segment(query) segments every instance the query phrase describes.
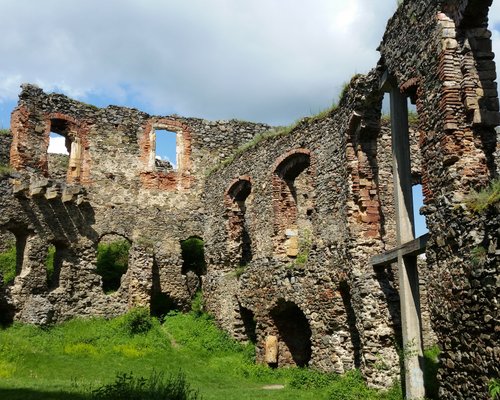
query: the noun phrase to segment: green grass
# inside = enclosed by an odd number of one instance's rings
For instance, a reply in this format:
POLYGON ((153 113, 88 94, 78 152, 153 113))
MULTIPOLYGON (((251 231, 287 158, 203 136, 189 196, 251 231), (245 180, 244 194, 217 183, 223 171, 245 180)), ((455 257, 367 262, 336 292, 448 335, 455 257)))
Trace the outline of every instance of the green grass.
MULTIPOLYGON (((267 367, 253 364, 253 346, 236 343, 218 329, 209 317, 193 313, 186 314, 170 313, 162 325, 155 318, 145 322, 148 317, 142 311, 107 321, 103 319, 73 320, 48 328, 16 324, 0 331, 0 397, 12 400, 91 399, 91 392, 110 390, 123 375, 134 377, 135 381, 131 381, 132 388, 136 388, 142 378, 145 388, 151 387, 151 380, 161 374, 177 378, 182 375, 192 390, 197 390, 204 400, 218 399, 295 399, 302 400, 341 399, 392 400, 401 399, 400 391, 397 387, 385 394, 366 388, 359 374, 355 370, 343 377, 295 368, 273 370, 267 367), (263 385, 282 384, 286 388, 279 390, 264 390, 263 385), (137 325, 142 327, 137 331, 129 327, 137 325)), ((129 397, 139 399, 156 397, 129 397)))
POLYGON ((425 366, 424 375, 424 384, 427 398, 432 399, 438 399, 438 389, 439 387, 437 379, 437 374, 439 366, 439 359, 440 351, 439 347, 436 345, 424 351, 425 366))
MULTIPOLYGON (((16 247, 14 243, 7 251, 0 253, 0 273, 3 277, 3 283, 6 284, 11 283, 14 279, 16 275, 16 247)), ((0 376, 1 378, 1 371, 0 376)))
POLYGON ((500 179, 494 179, 490 184, 490 185, 478 192, 475 191, 468 196, 465 202, 468 209, 474 212, 479 213, 483 212, 489 207, 494 204, 500 202, 500 179))
POLYGON ((0 129, 0 135, 11 135, 10 129, 2 129, 4 128, 0 129))

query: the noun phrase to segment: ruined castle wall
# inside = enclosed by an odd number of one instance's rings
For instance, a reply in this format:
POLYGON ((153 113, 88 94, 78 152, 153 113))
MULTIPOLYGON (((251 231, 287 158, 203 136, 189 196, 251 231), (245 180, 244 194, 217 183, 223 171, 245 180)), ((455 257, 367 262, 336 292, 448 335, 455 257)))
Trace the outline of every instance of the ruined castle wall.
POLYGON ((239 336, 243 322, 239 311, 241 307, 251 310, 257 323, 257 359, 266 360, 265 341, 270 336, 279 337, 278 365, 297 364, 276 315, 280 302, 292 302, 304 313, 311 330, 311 365, 322 369, 343 372, 354 367, 361 368, 374 386, 388 386, 399 373, 399 362, 392 340, 398 333, 399 309, 397 291, 393 293, 395 308, 387 307, 387 286, 394 286, 394 277, 382 276, 369 264, 369 257, 384 248, 377 187, 378 169, 375 163, 377 154, 377 133, 380 127, 381 97, 378 93, 378 74, 374 72, 367 77, 354 77, 350 90, 337 109, 324 118, 301 121, 289 134, 262 141, 210 176, 210 185, 206 187, 207 223, 206 227, 208 272, 204 287, 207 307, 225 329, 239 336), (252 259, 241 267, 226 249, 232 246, 231 222, 232 214, 224 195, 239 180, 248 180, 251 184, 251 193, 245 200, 245 225, 252 244, 252 259), (295 154, 310 154, 310 163, 303 173, 312 175, 312 187, 305 193, 295 184, 296 205, 284 195, 283 188, 277 187, 276 168, 295 154), (283 243, 276 241, 277 234, 285 224, 290 235, 294 233, 289 224, 289 210, 300 214, 300 201, 305 195, 308 203, 308 224, 301 226, 300 217, 297 222, 298 252, 293 254, 293 235, 283 243), (309 242, 303 237, 304 226, 311 230, 309 242))
POLYGON ((498 312, 494 299, 499 296, 497 282, 499 260, 496 237, 499 225, 498 211, 491 207, 482 214, 473 213, 463 204, 472 189, 487 185, 495 175, 498 165, 496 134, 494 128, 498 123, 498 104, 493 57, 491 50, 490 33, 487 29, 487 12, 491 1, 450 2, 438 4, 427 2, 405 2, 389 22, 381 47, 383 60, 390 73, 395 76, 401 90, 416 89, 425 202, 424 212, 430 232, 430 240, 426 251, 427 267, 420 273, 428 275, 428 297, 430 302, 433 327, 437 334, 441 349, 440 396, 447 399, 487 398, 487 381, 499 373, 494 349, 499 344, 493 316, 498 312), (480 247, 488 250, 480 264, 473 259, 474 250, 480 247))
POLYGON ((358 366, 372 386, 387 387, 401 373, 394 341, 400 341, 400 314, 396 266, 373 268, 370 258, 396 246, 389 128, 381 120, 381 81, 385 71, 394 78, 397 88, 416 102, 418 125, 411 134, 412 174, 422 181, 429 237, 425 263, 420 264, 424 332, 433 344, 432 329, 441 348, 440 397, 446 399, 487 398, 487 382, 498 375, 498 248, 499 216, 497 203, 478 213, 467 206, 467 195, 491 182, 499 169, 498 100, 487 13, 491 0, 431 1, 404 1, 390 21, 380 47, 381 61, 367 76, 354 76, 337 108, 322 116, 303 119, 294 127, 271 135, 266 125, 234 121, 211 122, 192 118, 151 116, 140 111, 112 106, 100 109, 57 95, 47 95, 34 86, 24 86, 12 118, 11 164, 16 171, 0 178, 0 230, 16 237, 20 258, 15 283, 1 289, 0 308, 15 319, 42 324, 82 315, 116 315, 133 306, 151 304, 154 294, 168 295, 179 308, 187 308, 198 278, 183 273, 180 241, 195 235, 206 241, 207 274, 202 277, 206 306, 221 326, 237 338, 256 342, 257 360, 275 365, 308 365, 339 373, 358 366), (97 243, 106 234, 119 235, 131 242, 129 268, 117 293, 106 295, 95 269, 97 243), (156 169, 153 150, 155 128, 176 131, 182 156, 176 171, 156 169), (53 173, 47 151, 50 129, 66 135, 71 145, 67 171, 53 173), (57 285, 47 282, 44 262, 50 244, 60 249, 61 268, 57 285), (430 314, 432 328, 425 322, 430 314))
POLYGON ((18 171, 2 181, 5 186, 5 212, 0 223, 1 229, 27 236, 23 264, 9 292, 16 319, 37 323, 56 321, 79 315, 116 315, 135 305, 150 305, 153 288, 170 297, 180 309, 188 306, 192 292, 188 287, 188 278, 181 273, 182 263, 180 241, 195 236, 203 238, 204 209, 200 199, 207 170, 215 161, 268 127, 264 125, 235 121, 209 121, 175 117, 154 117, 135 110, 112 106, 100 109, 54 94, 47 95, 37 88, 29 85, 23 87, 19 104, 12 117, 14 140, 11 150, 11 165, 18 171), (95 272, 96 248, 100 238, 108 234, 118 234, 132 243, 128 270, 118 291, 109 295, 103 293, 101 279, 95 272), (165 173, 151 169, 151 133, 154 128, 166 127, 182 135, 183 164, 177 172, 165 173), (48 135, 51 130, 58 130, 78 144, 78 158, 70 155, 67 174, 58 167, 55 173, 48 168, 57 155, 47 155, 48 135), (53 287, 48 284, 44 265, 49 244, 59 247, 64 257, 58 283, 53 287))

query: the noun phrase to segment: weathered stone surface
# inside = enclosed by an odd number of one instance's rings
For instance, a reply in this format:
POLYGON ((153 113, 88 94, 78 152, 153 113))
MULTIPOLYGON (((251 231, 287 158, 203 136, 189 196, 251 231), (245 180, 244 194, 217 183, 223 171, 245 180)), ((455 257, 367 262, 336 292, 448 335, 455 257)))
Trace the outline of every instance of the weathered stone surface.
POLYGON ((218 324, 237 339, 255 342, 258 361, 282 365, 304 365, 341 373, 359 367, 371 386, 386 387, 400 376, 401 323, 397 266, 372 267, 371 257, 396 247, 392 174, 391 127, 381 115, 383 77, 415 102, 418 119, 410 130, 413 183, 422 183, 429 237, 425 259, 419 260, 421 317, 425 345, 438 344, 442 351, 439 374, 441 399, 487 399, 487 380, 499 375, 498 351, 499 243, 500 222, 498 205, 491 205, 482 213, 471 212, 464 204, 471 190, 486 186, 500 171, 498 135, 493 126, 498 123, 498 103, 487 13, 491 1, 474 0, 452 1, 405 1, 390 20, 380 46, 381 60, 373 71, 353 77, 338 107, 320 118, 305 118, 288 131, 259 138, 270 126, 238 121, 211 121, 173 116, 151 116, 136 110, 112 106, 100 109, 25 84, 12 117, 12 138, 0 135, 0 158, 7 163, 5 147, 10 146, 10 164, 15 171, 0 176, 0 241, 16 240, 19 256, 15 282, 0 289, 1 318, 43 324, 80 316, 114 316, 140 304, 156 309, 156 298, 167 299, 179 309, 187 309, 195 291, 202 284, 205 308, 213 314, 218 324), (107 234, 118 235, 132 243, 128 269, 117 292, 105 295, 96 267, 96 247, 107 234), (180 242, 192 236, 205 239, 206 276, 183 270, 180 242), (154 147, 155 128, 177 132, 179 161, 176 167, 155 160, 154 147), (70 152, 66 160, 47 154, 50 130, 66 136, 70 152), (60 258, 57 279, 48 283, 44 264, 49 245, 55 245, 60 258), (267 350, 268 338, 274 338, 273 355, 267 350), (253 140, 244 151, 236 149, 253 140))

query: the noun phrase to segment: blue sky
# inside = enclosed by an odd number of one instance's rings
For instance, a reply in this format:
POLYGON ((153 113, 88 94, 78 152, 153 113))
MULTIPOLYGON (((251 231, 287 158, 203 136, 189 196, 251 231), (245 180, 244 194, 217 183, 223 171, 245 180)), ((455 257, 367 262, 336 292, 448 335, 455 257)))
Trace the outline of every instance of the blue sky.
MULTIPOLYGON (((162 115, 176 114, 211 119, 240 119, 263 122, 275 125, 288 124, 301 117, 317 113, 335 102, 344 84, 354 73, 364 73, 375 66, 379 57, 376 49, 382 37, 388 19, 397 7, 397 0, 308 0, 152 0, 0 0, 0 58, 0 128, 9 127, 10 114, 16 103, 20 84, 24 82, 35 83, 48 92, 61 92, 73 98, 102 107, 110 104, 134 107, 151 114, 162 115)), ((494 2, 489 15, 495 50, 500 51, 500 4, 494 2)))

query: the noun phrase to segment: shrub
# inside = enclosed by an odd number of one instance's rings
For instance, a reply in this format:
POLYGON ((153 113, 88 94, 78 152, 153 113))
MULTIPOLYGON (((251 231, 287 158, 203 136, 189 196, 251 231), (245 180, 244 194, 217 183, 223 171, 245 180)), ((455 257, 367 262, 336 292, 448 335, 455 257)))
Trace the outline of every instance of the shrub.
POLYGON ((119 319, 119 325, 121 329, 130 335, 144 334, 151 330, 154 324, 153 320, 148 309, 143 307, 138 307, 132 309, 126 314, 119 319))
POLYGON ((0 164, 0 177, 6 176, 10 174, 13 170, 10 166, 2 164, 0 164))
POLYGON ((16 246, 12 245, 8 250, 0 254, 0 274, 3 275, 3 282, 6 284, 11 283, 14 279, 16 275, 16 258, 17 260, 16 251, 16 246))
POLYGON ((170 374, 166 377, 163 373, 153 372, 148 379, 141 377, 137 378, 131 373, 119 373, 116 375, 115 382, 105 385, 92 391, 92 399, 96 400, 196 400, 201 398, 196 390, 191 389, 185 378, 185 376, 180 372, 175 375, 170 374))

